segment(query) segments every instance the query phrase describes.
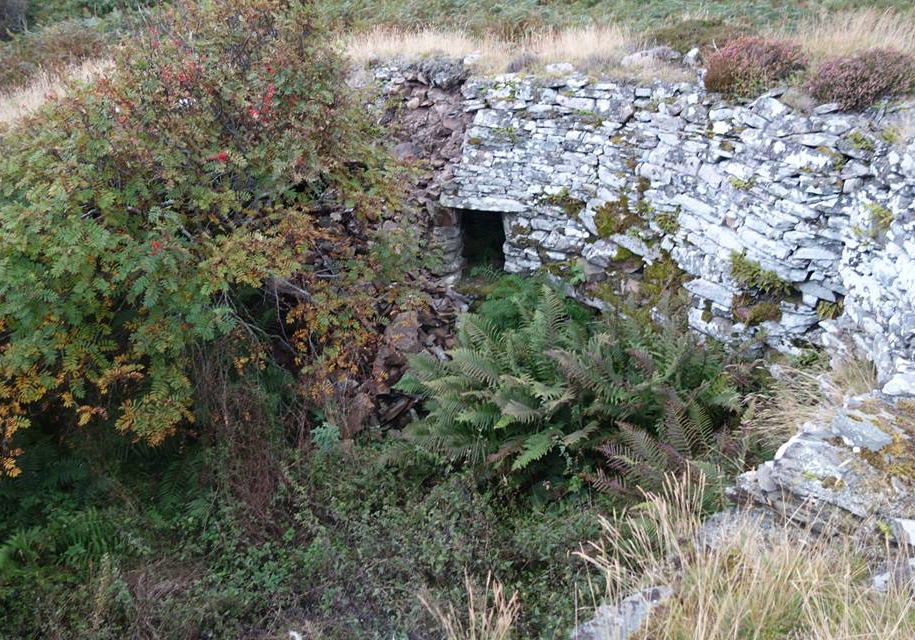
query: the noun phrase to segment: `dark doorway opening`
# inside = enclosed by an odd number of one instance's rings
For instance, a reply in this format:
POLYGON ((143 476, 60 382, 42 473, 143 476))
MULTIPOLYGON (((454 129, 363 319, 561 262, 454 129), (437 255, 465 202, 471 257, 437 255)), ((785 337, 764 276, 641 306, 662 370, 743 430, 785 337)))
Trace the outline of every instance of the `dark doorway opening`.
POLYGON ((493 270, 502 271, 505 262, 504 253, 505 234, 502 215, 497 213, 465 210, 461 212, 461 223, 463 234, 463 255, 466 266, 469 270, 480 267, 493 270))

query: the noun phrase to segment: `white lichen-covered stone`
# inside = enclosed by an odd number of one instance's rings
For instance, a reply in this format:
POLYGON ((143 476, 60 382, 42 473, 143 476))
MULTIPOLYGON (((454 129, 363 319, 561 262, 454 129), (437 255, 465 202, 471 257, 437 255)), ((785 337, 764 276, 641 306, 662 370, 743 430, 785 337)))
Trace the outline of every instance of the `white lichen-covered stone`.
POLYGON ((855 530, 881 521, 891 529, 900 544, 915 546, 915 491, 912 487, 911 462, 914 452, 915 421, 912 416, 911 400, 894 400, 873 392, 847 399, 832 417, 803 425, 799 432, 780 448, 774 459, 740 476, 729 495, 738 502, 767 507, 780 514, 789 514, 793 522, 818 530, 855 530))
POLYGON ((772 93, 745 105, 727 104, 694 84, 595 82, 565 66, 553 66, 547 80, 513 75, 491 80, 469 80, 464 87, 465 109, 474 114, 460 160, 441 198, 443 206, 520 214, 526 223, 507 227, 506 270, 523 273, 555 260, 584 259, 588 274, 599 279, 602 269, 611 269, 621 247, 653 262, 662 248, 693 281, 685 285, 695 299, 696 311, 688 315, 694 330, 729 339, 735 331, 759 331, 734 320, 730 305, 748 293, 730 275, 731 254, 742 254, 783 279, 799 294, 782 304, 782 319, 763 323, 769 344, 789 351, 808 340, 836 344, 838 332, 852 332, 851 343, 874 359, 885 394, 915 396, 915 140, 904 147, 879 133, 915 111, 914 105, 902 105, 877 115, 841 113, 834 105, 819 106, 810 116, 795 111, 772 93), (842 312, 825 339, 821 321, 842 312), (616 229, 613 216, 629 228, 616 229))
POLYGON ((666 585, 642 590, 614 604, 604 605, 598 608, 593 619, 581 625, 572 631, 569 640, 626 640, 636 634, 647 621, 653 609, 661 605, 674 594, 672 587, 666 585))

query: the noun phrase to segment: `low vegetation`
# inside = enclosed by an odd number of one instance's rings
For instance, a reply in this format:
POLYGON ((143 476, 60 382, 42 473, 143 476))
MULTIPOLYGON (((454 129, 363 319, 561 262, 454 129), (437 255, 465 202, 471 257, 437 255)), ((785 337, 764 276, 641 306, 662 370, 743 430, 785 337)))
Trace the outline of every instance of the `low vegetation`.
POLYGON ((647 34, 648 41, 660 45, 668 46, 680 53, 686 53, 693 48, 697 47, 707 55, 717 49, 725 46, 733 40, 749 35, 751 28, 741 20, 727 20, 721 17, 714 17, 688 18, 650 30, 647 34))
POLYGON ((765 269, 757 262, 747 257, 745 253, 732 252, 730 263, 730 274, 736 283, 768 296, 783 297, 792 293, 793 287, 775 272, 765 269))
MULTIPOLYGON (((462 7, 443 8, 434 21, 412 23, 410 7, 399 7, 406 13, 373 23, 369 31, 345 38, 344 46, 356 62, 441 55, 471 59, 479 70, 490 73, 510 72, 541 73, 550 63, 570 62, 582 73, 643 80, 662 79, 674 81, 691 80, 693 75, 675 63, 624 67, 620 63, 624 56, 647 45, 663 44, 682 53, 699 46, 709 70, 705 80, 707 88, 738 98, 752 98, 773 87, 793 84, 811 89, 816 99, 842 102, 844 109, 862 109, 880 98, 904 95, 911 91, 910 75, 903 61, 915 54, 915 19, 909 14, 855 6, 856 11, 814 17, 802 10, 781 16, 782 20, 754 24, 750 10, 726 18, 709 6, 710 16, 657 21, 648 27, 631 20, 605 22, 599 17, 596 25, 581 26, 584 19, 572 9, 560 14, 538 13, 535 19, 549 22, 537 28, 514 21, 500 28, 499 11, 485 17, 486 23, 475 26, 476 15, 462 22, 448 19, 450 10, 461 16, 462 7), (886 68, 868 61, 880 55, 889 63, 886 68), (854 100, 839 94, 844 83, 846 93, 859 94, 854 100), (880 54, 868 50, 880 47, 880 54)), ((361 24, 359 3, 340 3, 348 24, 361 24)), ((620 5, 614 9, 599 3, 596 7, 626 13, 620 5)), ((522 3, 513 5, 511 11, 525 11, 522 3)))
POLYGON ((541 492, 576 490, 585 478, 601 489, 622 494, 630 487, 651 487, 667 470, 684 470, 692 465, 726 466, 729 459, 739 467, 743 458, 741 445, 729 438, 741 415, 740 388, 752 383, 749 374, 714 349, 700 349, 684 328, 673 321, 663 329, 620 320, 586 324, 570 319, 561 296, 545 285, 536 300, 517 299, 519 320, 501 328, 484 315, 464 316, 459 329, 458 346, 444 363, 424 354, 411 359, 412 373, 400 383, 400 389, 426 396, 429 415, 409 428, 406 439, 438 460, 480 469, 541 492))
POLYGON ((0 93, 7 93, 27 86, 43 76, 54 80, 67 76, 70 69, 87 61, 98 59, 108 55, 108 49, 116 37, 111 28, 112 22, 94 19, 70 20, 57 23, 37 31, 23 34, 6 43, 0 43, 4 63, 0 71, 0 93))
POLYGON ((704 80, 706 87, 710 90, 738 97, 754 97, 781 82, 785 82, 806 69, 808 61, 800 46, 792 43, 764 39, 759 37, 743 37, 730 42, 710 56, 707 62, 707 73, 704 80))
MULTIPOLYGON (((326 13, 337 22, 351 29, 380 25, 404 27, 410 29, 422 28, 434 24, 445 29, 463 29, 474 35, 488 34, 513 39, 560 28, 579 26, 593 22, 608 24, 628 24, 638 31, 646 31, 683 18, 692 19, 697 18, 694 7, 677 0, 598 0, 574 3, 546 3, 530 0, 507 2, 500 0, 387 0, 380 2, 369 0, 327 0, 326 13)), ((759 30, 784 26, 794 26, 819 18, 824 7, 796 0, 711 0, 702 4, 700 17, 723 20, 729 23, 745 23, 759 30)), ((911 8, 909 0, 873 0, 865 4, 858 0, 831 0, 828 5, 828 20, 837 13, 851 11, 867 6, 878 12, 889 10, 907 11, 911 8)))
POLYGON ((0 98, 0 125, 10 126, 36 111, 48 102, 58 100, 64 97, 74 88, 93 79, 101 77, 110 69, 110 61, 89 60, 75 67, 63 70, 59 73, 43 73, 36 77, 32 77, 28 85, 12 92, 0 98), (60 79, 61 75, 67 79, 60 79))
POLYGON ((904 579, 891 585, 887 594, 879 594, 870 589, 865 551, 847 542, 833 542, 779 521, 765 522, 763 515, 730 516, 721 522, 718 535, 702 528, 702 485, 670 478, 662 491, 647 495, 640 508, 622 516, 603 519, 603 538, 582 554, 602 571, 608 591, 614 595, 631 593, 634 589, 660 585, 676 585, 675 594, 651 615, 644 629, 634 636, 640 640, 721 640, 737 638, 814 638, 818 640, 847 640, 851 638, 909 638, 915 631, 915 614, 910 595, 911 583, 904 579))
POLYGON ((819 66, 810 82, 810 93, 821 102, 836 102, 845 110, 866 108, 883 98, 905 95, 915 90, 915 57, 901 52, 884 49, 873 49, 849 56, 827 60, 819 66))

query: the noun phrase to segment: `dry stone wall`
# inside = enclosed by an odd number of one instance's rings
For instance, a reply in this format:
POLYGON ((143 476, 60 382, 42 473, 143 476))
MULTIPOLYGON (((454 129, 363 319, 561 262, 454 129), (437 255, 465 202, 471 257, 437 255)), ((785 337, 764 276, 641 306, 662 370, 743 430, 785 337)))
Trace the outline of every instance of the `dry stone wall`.
POLYGON ((697 330, 722 340, 756 333, 774 347, 788 350, 811 342, 845 349, 851 343, 875 360, 884 393, 915 396, 915 147, 905 123, 913 108, 904 105, 863 114, 840 113, 835 105, 824 105, 807 114, 791 108, 777 91, 746 105, 728 104, 695 84, 655 83, 649 86, 594 80, 574 74, 544 80, 510 75, 463 83, 464 109, 473 119, 465 134, 461 157, 444 186, 441 204, 456 209, 504 215, 506 270, 525 273, 544 267, 574 270, 585 281, 584 296, 589 296, 619 261, 639 256, 643 267, 670 258, 685 274, 685 287, 693 298, 689 322, 697 330))

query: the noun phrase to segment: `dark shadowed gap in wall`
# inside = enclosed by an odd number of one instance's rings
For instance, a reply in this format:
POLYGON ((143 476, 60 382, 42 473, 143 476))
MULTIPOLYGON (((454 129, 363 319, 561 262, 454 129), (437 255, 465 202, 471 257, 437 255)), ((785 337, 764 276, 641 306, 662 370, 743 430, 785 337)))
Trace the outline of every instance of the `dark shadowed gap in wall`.
POLYGON ((505 234, 502 215, 498 213, 469 210, 462 210, 461 215, 461 221, 463 232, 463 252, 466 268, 471 269, 482 266, 498 270, 503 269, 505 261, 504 252, 505 234))

